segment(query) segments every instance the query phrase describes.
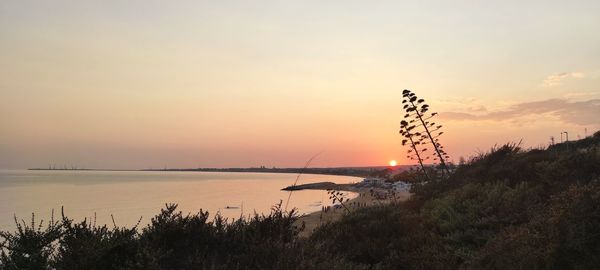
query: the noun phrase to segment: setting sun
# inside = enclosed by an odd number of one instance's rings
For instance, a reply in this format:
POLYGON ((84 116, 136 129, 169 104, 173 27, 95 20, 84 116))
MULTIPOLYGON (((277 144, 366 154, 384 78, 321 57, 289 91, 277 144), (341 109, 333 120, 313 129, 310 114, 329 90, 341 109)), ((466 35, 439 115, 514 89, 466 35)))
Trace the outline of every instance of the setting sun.
POLYGON ((389 163, 390 166, 396 166, 397 164, 396 160, 390 160, 389 163))

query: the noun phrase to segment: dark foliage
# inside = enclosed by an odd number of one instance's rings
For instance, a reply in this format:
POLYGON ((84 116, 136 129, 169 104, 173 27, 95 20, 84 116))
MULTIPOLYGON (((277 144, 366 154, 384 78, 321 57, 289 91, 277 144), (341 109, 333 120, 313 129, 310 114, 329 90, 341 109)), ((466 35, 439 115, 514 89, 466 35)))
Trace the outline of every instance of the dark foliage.
POLYGON ((53 265, 58 269, 121 269, 133 266, 135 256, 138 251, 138 244, 136 241, 136 227, 131 229, 115 227, 111 229, 105 225, 98 226, 85 220, 79 223, 75 223, 63 215, 62 226, 64 232, 62 236, 58 238, 59 243, 53 265))
POLYGON ((295 211, 283 212, 277 204, 269 215, 257 215, 248 219, 243 218, 230 222, 217 215, 213 220, 209 221, 207 212, 184 215, 176 209, 177 205, 167 205, 160 214, 153 218, 151 223, 139 232, 135 227, 130 229, 126 228, 97 226, 85 220, 77 224, 65 217, 59 222, 51 222, 44 230, 32 220, 31 225, 17 223, 19 229, 15 234, 4 232, 0 234, 4 241, 2 245, 3 251, 0 260, 0 269, 252 269, 279 268, 294 259, 293 250, 299 229, 294 226, 296 219, 295 211))
POLYGON ((56 244, 57 239, 62 235, 63 229, 60 223, 53 220, 49 221, 47 225, 43 230, 44 224, 42 220, 37 225, 33 214, 29 225, 24 221, 18 222, 15 216, 15 222, 17 229, 16 233, 4 232, 0 232, 1 245, 0 264, 0 269, 44 269, 48 268, 51 262, 51 257, 56 244))

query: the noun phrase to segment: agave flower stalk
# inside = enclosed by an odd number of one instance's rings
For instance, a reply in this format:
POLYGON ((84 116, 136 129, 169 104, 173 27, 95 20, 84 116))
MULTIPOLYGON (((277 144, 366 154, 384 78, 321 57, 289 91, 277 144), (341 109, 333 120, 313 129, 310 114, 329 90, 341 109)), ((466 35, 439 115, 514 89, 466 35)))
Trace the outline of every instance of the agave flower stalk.
MULTIPOLYGON (((436 125, 436 123, 428 120, 438 115, 435 112, 429 115, 425 115, 429 110, 429 105, 425 103, 425 99, 419 99, 412 91, 404 89, 403 94, 403 99, 404 109, 406 112, 405 119, 413 118, 406 123, 411 124, 417 122, 417 124, 407 127, 407 129, 412 129, 422 127, 424 134, 422 134, 418 142, 421 145, 425 145, 430 143, 433 147, 436 155, 433 159, 439 161, 442 169, 442 179, 446 175, 451 175, 445 160, 449 157, 443 149, 443 147, 439 141, 438 137, 444 133, 440 130, 443 125, 436 125), (429 142, 423 142, 427 140, 429 142)), ((423 148, 421 152, 427 151, 427 148, 423 148)))
POLYGON ((419 141, 415 141, 413 137, 419 135, 411 133, 411 129, 409 129, 409 123, 403 119, 400 124, 401 128, 399 133, 407 139, 402 140, 402 144, 403 146, 410 142, 410 147, 413 149, 408 151, 408 158, 415 159, 417 160, 424 175, 427 180, 430 180, 423 162, 424 160, 421 155, 417 146, 419 143, 419 141), (414 155, 411 153, 414 152, 414 155))

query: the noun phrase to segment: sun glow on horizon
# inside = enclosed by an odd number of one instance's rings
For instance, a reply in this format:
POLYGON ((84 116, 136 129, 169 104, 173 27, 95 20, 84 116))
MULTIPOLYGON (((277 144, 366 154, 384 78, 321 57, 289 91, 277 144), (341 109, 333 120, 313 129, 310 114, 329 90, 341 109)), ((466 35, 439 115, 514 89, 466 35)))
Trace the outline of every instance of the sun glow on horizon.
POLYGON ((397 161, 395 160, 390 160, 389 163, 389 165, 393 167, 397 165, 397 161))

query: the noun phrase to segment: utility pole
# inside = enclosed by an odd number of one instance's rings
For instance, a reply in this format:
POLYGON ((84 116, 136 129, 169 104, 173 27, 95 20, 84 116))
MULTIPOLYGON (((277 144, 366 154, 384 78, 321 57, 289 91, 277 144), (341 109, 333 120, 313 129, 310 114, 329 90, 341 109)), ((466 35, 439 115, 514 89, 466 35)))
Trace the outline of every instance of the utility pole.
POLYGON ((568 132, 564 131, 562 132, 561 133, 561 137, 562 139, 562 135, 564 132, 566 139, 566 149, 569 150, 569 143, 568 143, 569 141, 568 136, 568 132))
POLYGON ((563 132, 560 133, 561 137, 561 141, 560 139, 561 143, 563 143, 563 132))
POLYGON ((554 140, 555 140, 553 136, 550 136, 550 141, 551 141, 550 145, 552 146, 556 143, 555 142, 554 140))

